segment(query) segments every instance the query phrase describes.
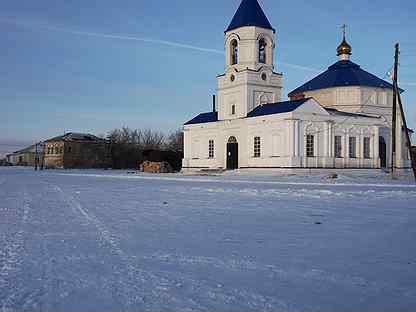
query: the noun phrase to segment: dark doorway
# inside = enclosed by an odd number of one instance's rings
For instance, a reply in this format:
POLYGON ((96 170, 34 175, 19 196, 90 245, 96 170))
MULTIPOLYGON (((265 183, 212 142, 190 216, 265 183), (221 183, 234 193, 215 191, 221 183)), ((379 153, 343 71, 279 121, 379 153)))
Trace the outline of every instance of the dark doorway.
POLYGON ((238 169, 238 143, 235 137, 230 137, 227 144, 227 169, 230 170, 238 169))
POLYGON ((380 136, 379 139, 379 154, 381 166, 381 168, 386 168, 387 166, 387 154, 386 143, 383 137, 380 136))

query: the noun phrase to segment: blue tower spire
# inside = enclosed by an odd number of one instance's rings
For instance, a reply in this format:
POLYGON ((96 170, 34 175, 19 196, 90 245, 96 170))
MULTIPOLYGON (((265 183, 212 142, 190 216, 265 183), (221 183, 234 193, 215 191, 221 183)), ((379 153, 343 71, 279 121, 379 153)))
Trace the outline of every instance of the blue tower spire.
POLYGON ((227 32, 241 27, 248 26, 254 26, 273 30, 275 33, 275 29, 271 25, 269 21, 257 0, 242 0, 242 1, 231 22, 225 32, 227 32))

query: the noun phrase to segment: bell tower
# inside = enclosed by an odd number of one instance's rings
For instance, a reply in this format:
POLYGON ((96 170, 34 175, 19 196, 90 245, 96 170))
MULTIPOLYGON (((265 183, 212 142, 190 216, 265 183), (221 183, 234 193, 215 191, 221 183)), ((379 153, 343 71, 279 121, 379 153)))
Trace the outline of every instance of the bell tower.
POLYGON ((275 103, 281 101, 282 75, 275 72, 274 54, 276 46, 276 41, 275 30, 270 23, 257 0, 242 0, 240 5, 225 33, 226 61, 225 74, 218 77, 219 115, 219 120, 225 120, 243 118, 256 107, 260 105, 265 105, 269 103, 275 103))

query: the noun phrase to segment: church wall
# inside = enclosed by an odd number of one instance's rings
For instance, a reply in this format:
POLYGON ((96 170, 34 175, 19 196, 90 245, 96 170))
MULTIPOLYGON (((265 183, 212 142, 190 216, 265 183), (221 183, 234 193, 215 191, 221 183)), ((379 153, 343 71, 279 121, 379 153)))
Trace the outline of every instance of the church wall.
POLYGON ((342 111, 351 112, 355 112, 359 111, 360 107, 360 91, 358 87, 341 87, 339 88, 331 88, 311 91, 309 92, 305 92, 305 97, 311 97, 320 103, 324 107, 337 109, 342 111))
POLYGON ((341 111, 357 113, 362 113, 376 115, 391 116, 392 91, 380 88, 358 87, 340 87, 338 88, 333 88, 310 91, 311 92, 305 92, 305 97, 312 97, 325 107, 337 109, 341 111))
MULTIPOLYGON (((387 145, 387 150, 388 166, 392 165, 390 159, 391 153, 391 132, 392 110, 393 94, 391 90, 381 88, 359 87, 343 87, 339 88, 335 88, 311 91, 305 93, 305 97, 312 97, 318 101, 323 107, 334 108, 341 111, 367 114, 374 116, 381 116, 384 124, 382 132, 387 145)), ((396 140, 398 148, 396 152, 396 165, 398 168, 409 167, 411 162, 407 159, 408 150, 405 143, 406 138, 403 130, 403 126, 400 113, 398 108, 397 117, 397 135, 396 140)), ((345 161, 336 159, 337 166, 345 166, 345 161)), ((357 160, 350 160, 350 163, 357 163, 357 160)), ((369 162, 365 160, 364 162, 369 162)))
POLYGON ((298 113, 283 114, 266 116, 253 118, 224 121, 202 125, 185 126, 185 140, 186 144, 185 157, 183 164, 184 168, 226 168, 226 151, 228 139, 233 136, 237 139, 239 146, 239 168, 379 168, 380 162, 378 155, 378 146, 379 126, 375 125, 381 120, 364 118, 354 119, 346 122, 344 117, 339 117, 298 113), (314 157, 306 157, 307 135, 314 135, 314 157), (335 158, 334 143, 334 136, 341 136, 342 144, 342 154, 340 158, 335 158), (260 137, 261 143, 261 150, 260 157, 254 157, 254 137, 260 137), (215 159, 208 159, 208 146, 209 140, 215 140, 215 159), (370 137, 370 159, 365 159, 364 154, 364 137, 370 137), (356 142, 355 146, 356 152, 352 159, 349 155, 349 137, 355 137, 356 142))

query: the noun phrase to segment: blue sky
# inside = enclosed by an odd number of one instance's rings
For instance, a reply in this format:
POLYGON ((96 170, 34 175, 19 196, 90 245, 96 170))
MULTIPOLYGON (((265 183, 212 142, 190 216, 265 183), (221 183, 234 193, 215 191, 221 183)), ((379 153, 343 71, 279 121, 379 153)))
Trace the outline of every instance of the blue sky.
MULTIPOLYGON (((224 32, 241 0, 220 0, 202 1, 178 0, 174 1, 108 0, 93 1, 77 0, 5 0, 0 2, 0 67, 3 75, 0 86, 0 154, 16 146, 71 131, 79 131, 103 134, 115 127, 151 128, 166 131, 175 129, 195 115, 211 109, 211 95, 216 91, 216 76, 224 71, 224 32)), ((402 47, 400 77, 410 126, 416 127, 416 73, 413 69, 416 65, 416 20, 413 15, 416 9, 414 1, 328 1, 294 0, 290 1, 260 0, 268 18, 277 31, 276 70, 284 74, 284 95, 336 61, 336 48, 341 39, 341 24, 349 24, 348 39, 353 48, 353 61, 358 63, 365 69, 383 78, 392 65, 394 42, 400 42, 402 47)))

